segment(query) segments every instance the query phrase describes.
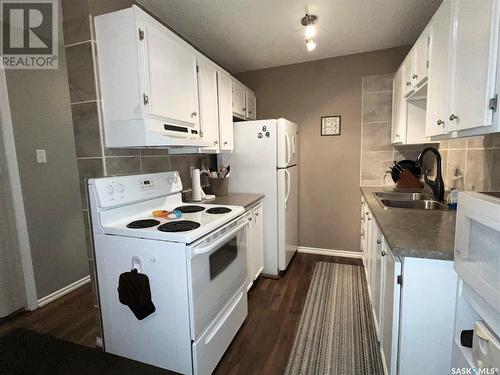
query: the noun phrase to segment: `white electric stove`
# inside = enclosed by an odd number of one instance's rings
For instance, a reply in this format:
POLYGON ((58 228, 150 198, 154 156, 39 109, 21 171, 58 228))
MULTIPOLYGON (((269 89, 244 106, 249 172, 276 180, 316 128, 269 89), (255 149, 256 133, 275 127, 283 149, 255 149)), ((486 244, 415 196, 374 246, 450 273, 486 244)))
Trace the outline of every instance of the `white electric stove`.
POLYGON ((108 352, 185 374, 207 374, 213 371, 247 315, 247 297, 244 282, 246 278, 246 230, 249 222, 243 218, 244 208, 237 206, 183 203, 181 198, 182 184, 178 172, 159 173, 89 179, 89 193, 104 348, 108 352), (120 274, 135 269, 148 276, 156 312, 142 320, 137 320, 128 307, 119 303, 117 289, 120 274), (155 210, 177 211, 166 218, 159 218, 152 215, 155 210))

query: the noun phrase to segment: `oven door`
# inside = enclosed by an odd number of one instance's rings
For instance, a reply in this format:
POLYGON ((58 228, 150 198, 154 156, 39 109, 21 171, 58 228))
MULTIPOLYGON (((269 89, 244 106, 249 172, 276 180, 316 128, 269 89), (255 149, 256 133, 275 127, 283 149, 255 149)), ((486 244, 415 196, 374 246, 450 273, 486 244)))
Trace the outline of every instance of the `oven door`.
POLYGON ((247 259, 246 234, 247 220, 241 217, 187 248, 190 256, 188 262, 188 268, 191 321, 191 338, 195 340, 216 316, 226 303, 237 291, 245 281, 247 274, 247 259))
POLYGON ((500 200, 478 193, 466 192, 468 193, 460 193, 456 224, 455 241, 454 268, 462 280, 467 284, 484 300, 500 314, 500 262, 500 200))

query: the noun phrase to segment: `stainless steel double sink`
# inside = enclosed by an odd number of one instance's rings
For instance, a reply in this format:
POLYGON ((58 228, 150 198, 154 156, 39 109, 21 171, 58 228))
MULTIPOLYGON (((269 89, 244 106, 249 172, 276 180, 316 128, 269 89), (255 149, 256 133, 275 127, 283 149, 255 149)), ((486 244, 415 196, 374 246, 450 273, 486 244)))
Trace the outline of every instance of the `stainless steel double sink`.
POLYGON ((414 192, 375 192, 373 194, 382 206, 384 209, 393 208, 413 209, 422 210, 446 210, 448 209, 447 205, 432 199, 427 198, 424 193, 414 192))

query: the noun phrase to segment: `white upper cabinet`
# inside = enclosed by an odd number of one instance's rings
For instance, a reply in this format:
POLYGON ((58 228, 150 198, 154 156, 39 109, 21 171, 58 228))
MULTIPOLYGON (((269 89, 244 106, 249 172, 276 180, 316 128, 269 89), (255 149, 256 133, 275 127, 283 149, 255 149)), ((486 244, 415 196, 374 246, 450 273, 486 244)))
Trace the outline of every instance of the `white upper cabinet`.
POLYGON ((211 144, 202 150, 207 151, 218 151, 219 147, 219 122, 218 99, 217 66, 210 61, 200 56, 198 58, 198 79, 199 97, 200 119, 200 136, 211 144))
POLYGON ((144 22, 144 41, 140 45, 144 51, 147 66, 146 73, 146 82, 147 86, 145 91, 149 102, 147 107, 151 115, 198 127, 199 118, 198 113, 198 94, 196 68, 196 58, 192 50, 181 44, 177 36, 168 31, 164 26, 149 16, 145 16, 140 23, 144 22))
POLYGON ((242 119, 246 119, 246 91, 245 86, 236 80, 233 80, 232 89, 232 107, 234 116, 242 119))
POLYGON ((245 92, 245 96, 246 106, 245 105, 246 113, 246 119, 251 120, 255 120, 256 118, 256 98, 255 94, 251 91, 247 89, 245 92))
POLYGON ((497 39, 498 33, 497 28, 493 26, 493 16, 497 13, 498 1, 489 0, 473 1, 462 0, 454 2, 453 16, 452 69, 452 76, 450 102, 450 109, 448 113, 449 131, 454 131, 492 125, 493 112, 489 107, 489 101, 494 95, 494 87, 496 64, 497 39))
POLYGON ((419 144, 427 142, 425 135, 426 113, 426 103, 428 71, 428 28, 421 35, 397 71, 393 80, 393 98, 392 119, 393 117, 391 138, 393 144, 419 144))
POLYGON ((405 112, 404 108, 405 108, 406 101, 403 96, 403 69, 401 65, 393 78, 393 90, 392 113, 392 122, 391 139, 393 144, 402 143, 405 136, 406 129, 405 112))
POLYGON ((232 77, 225 72, 219 71, 217 75, 218 89, 219 126, 220 151, 232 151, 234 147, 233 126, 233 117, 232 119, 233 111, 233 103, 234 91, 232 90, 233 82, 232 77))
POLYGON ((196 60, 194 49, 160 23, 136 6, 95 17, 95 22, 100 84, 103 101, 103 112, 106 147, 152 147, 189 146, 200 147, 208 145, 199 135, 199 111, 196 60))
POLYGON ((232 94, 232 103, 233 113, 234 117, 244 120, 256 120, 256 97, 254 92, 241 83, 235 79, 233 79, 232 94))
POLYGON ((413 53, 414 49, 412 49, 403 62, 401 66, 402 68, 403 91, 404 96, 410 96, 414 91, 415 87, 412 76, 413 76, 413 53))
POLYGON ((452 15, 452 0, 444 0, 431 21, 429 32, 430 39, 429 50, 429 73, 427 95, 426 136, 433 136, 447 134, 448 108, 448 97, 450 54, 451 27, 452 15))
POLYGON ((429 69, 426 132, 426 136, 461 136, 482 134, 499 130, 493 122, 495 108, 498 43, 499 9, 499 2, 492 0, 471 1, 465 0, 445 0, 431 21, 430 30, 429 69))
POLYGON ((413 52, 412 77, 412 85, 416 90, 426 82, 428 78, 428 57, 429 35, 429 27, 427 27, 418 39, 413 48, 413 52))

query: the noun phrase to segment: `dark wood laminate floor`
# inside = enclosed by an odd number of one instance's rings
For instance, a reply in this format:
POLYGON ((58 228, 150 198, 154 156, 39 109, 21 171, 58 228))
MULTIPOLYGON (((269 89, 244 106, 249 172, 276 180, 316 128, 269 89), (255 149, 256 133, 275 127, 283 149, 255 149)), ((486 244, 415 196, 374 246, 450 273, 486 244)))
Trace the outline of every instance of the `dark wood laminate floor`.
POLYGON ((264 374, 268 375, 277 374, 283 374, 286 367, 306 296, 310 283, 315 262, 320 261, 344 263, 361 265, 361 260, 304 254, 296 254, 285 274, 278 280, 261 278, 249 293, 249 313, 247 319, 219 364, 215 372, 216 375, 229 374, 264 374))
POLYGON ((96 343, 97 327, 97 321, 92 299, 92 292, 90 283, 39 309, 32 312, 23 312, 13 316, 0 322, 0 337, 19 327, 21 327, 52 336, 60 338, 89 347, 95 347, 96 343))
MULTIPOLYGON (((315 261, 333 262, 362 265, 360 260, 304 254, 297 254, 292 261, 286 273, 278 280, 261 278, 249 292, 249 313, 247 319, 225 354, 215 372, 216 375, 229 374, 283 374, 288 358, 312 275, 315 261)), ((22 313, 8 320, 0 322, 0 337, 18 327, 22 327, 94 348, 97 329, 97 323, 92 305, 92 294, 90 284, 81 288, 34 312, 22 313)))

